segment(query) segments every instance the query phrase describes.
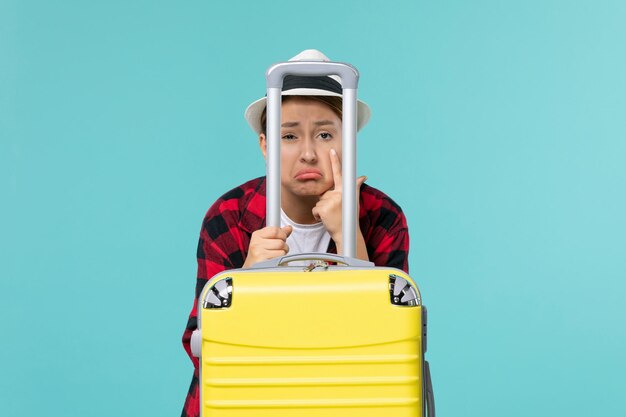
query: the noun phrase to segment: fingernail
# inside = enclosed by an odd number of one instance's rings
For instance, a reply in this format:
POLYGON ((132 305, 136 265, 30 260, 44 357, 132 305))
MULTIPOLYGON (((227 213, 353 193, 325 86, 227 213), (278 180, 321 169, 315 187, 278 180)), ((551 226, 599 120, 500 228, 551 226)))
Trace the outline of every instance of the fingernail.
POLYGON ((332 151, 330 151, 332 155, 337 155, 337 154, 334 148, 332 149, 330 150, 332 151))

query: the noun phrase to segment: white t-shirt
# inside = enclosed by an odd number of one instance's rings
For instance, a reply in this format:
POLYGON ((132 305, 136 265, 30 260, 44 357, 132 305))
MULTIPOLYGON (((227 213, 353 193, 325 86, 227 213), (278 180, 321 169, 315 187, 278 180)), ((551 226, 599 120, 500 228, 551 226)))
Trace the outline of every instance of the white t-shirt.
MULTIPOLYGON (((288 254, 311 253, 326 253, 331 238, 324 226, 322 222, 311 224, 299 224, 292 221, 281 208, 281 228, 288 225, 292 226, 293 230, 286 242, 289 248, 288 254)), ((307 265, 311 262, 302 261, 304 262, 290 262, 289 265, 307 265)))

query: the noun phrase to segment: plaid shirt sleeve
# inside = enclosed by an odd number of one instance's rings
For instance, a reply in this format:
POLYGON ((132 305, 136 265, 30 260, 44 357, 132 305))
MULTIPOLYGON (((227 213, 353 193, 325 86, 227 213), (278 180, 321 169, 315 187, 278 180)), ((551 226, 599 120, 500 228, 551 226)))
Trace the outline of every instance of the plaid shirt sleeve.
POLYGON ((360 227, 365 240, 369 258, 376 266, 394 267, 409 273, 408 259, 409 247, 409 235, 406 217, 399 206, 389 197, 382 192, 365 184, 361 188, 361 200, 359 216, 360 227))
POLYGON ((198 269, 194 303, 182 339, 184 348, 194 364, 194 372, 182 413, 183 417, 199 417, 199 361, 191 352, 190 342, 193 331, 197 329, 197 300, 204 286, 210 278, 225 270, 242 267, 246 257, 250 239, 250 235, 245 228, 241 228, 241 219, 253 217, 260 223, 264 220, 259 217, 255 217, 254 211, 258 208, 259 202, 253 198, 256 194, 259 183, 258 179, 249 182, 228 192, 217 200, 207 212, 202 225, 197 251, 198 269))

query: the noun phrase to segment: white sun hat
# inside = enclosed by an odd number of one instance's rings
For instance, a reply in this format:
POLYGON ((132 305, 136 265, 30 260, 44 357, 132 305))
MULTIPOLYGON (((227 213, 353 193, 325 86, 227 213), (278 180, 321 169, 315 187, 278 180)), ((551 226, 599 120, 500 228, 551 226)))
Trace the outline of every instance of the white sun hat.
MULTIPOLYGON (((284 78, 282 93, 283 96, 342 96, 342 90, 341 81, 338 76, 306 77, 288 75, 284 78)), ((266 98, 264 97, 255 101, 246 108, 245 117, 253 131, 258 134, 262 133, 261 116, 266 106, 266 98)), ((309 49, 301 52, 288 61, 331 61, 321 52, 314 49, 309 49)), ((371 111, 368 105, 359 99, 357 102, 357 131, 361 129, 370 119, 371 111)))

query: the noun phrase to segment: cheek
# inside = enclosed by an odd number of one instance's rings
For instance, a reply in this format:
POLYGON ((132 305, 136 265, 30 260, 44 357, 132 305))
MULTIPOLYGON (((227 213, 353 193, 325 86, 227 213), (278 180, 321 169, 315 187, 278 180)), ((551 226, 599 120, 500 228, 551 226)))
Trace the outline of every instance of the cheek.
POLYGON ((333 174, 331 162, 329 157, 325 157, 321 159, 320 160, 320 166, 324 174, 325 182, 329 184, 332 183, 333 179, 333 174))
POLYGON ((297 153, 292 151, 293 149, 283 147, 281 150, 281 172, 286 173, 290 172, 293 167, 295 162, 297 159, 297 153))

